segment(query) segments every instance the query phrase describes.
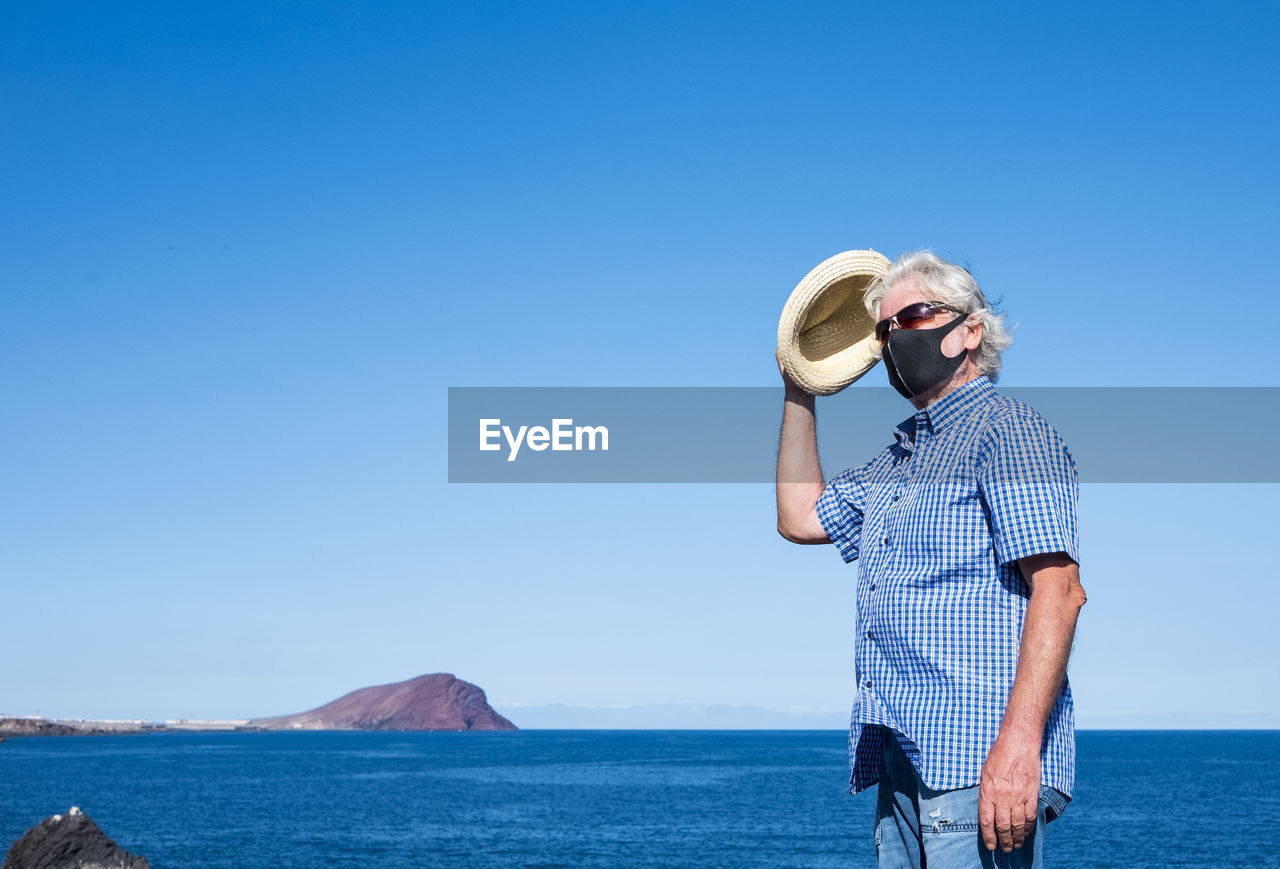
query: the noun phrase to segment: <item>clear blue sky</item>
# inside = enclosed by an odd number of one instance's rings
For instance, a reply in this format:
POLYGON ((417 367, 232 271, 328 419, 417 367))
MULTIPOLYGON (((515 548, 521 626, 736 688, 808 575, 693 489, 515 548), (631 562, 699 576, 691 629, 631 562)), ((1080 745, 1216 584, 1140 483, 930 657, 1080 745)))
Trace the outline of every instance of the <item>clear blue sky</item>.
MULTIPOLYGON (((445 483, 445 404, 448 385, 769 385, 778 382, 772 355, 778 313, 792 287, 815 263, 843 249, 933 249, 967 264, 1018 325, 1004 385, 1279 385, 1269 312, 1275 301, 1278 12, 1269 4, 926 4, 269 3, 69 5, 11 7, 0 37, 0 452, 0 578, 5 594, 0 710, 70 717, 240 717, 299 711, 355 687, 445 670, 482 685, 496 705, 714 703, 828 711, 839 728, 852 698, 853 569, 828 548, 793 548, 774 534, 771 486, 465 486, 445 483)), ((1277 486, 1089 486, 1080 496, 1086 607, 1072 669, 1081 723, 1147 726, 1280 725, 1271 667, 1280 648, 1270 615, 1280 602, 1271 547, 1277 486)), ((1276 434, 1224 419, 1223 449, 1275 449, 1276 434)), ((1117 444, 1142 450, 1142 409, 1114 422, 1117 444)))

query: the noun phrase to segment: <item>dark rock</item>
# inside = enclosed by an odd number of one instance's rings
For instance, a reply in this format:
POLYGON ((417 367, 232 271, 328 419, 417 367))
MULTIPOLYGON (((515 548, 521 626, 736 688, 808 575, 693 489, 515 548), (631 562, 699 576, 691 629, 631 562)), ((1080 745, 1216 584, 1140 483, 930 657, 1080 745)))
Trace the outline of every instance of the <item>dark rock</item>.
POLYGON ((9 736, 57 736, 80 735, 102 732, 86 727, 78 728, 69 725, 40 718, 22 718, 0 717, 0 733, 9 736))
POLYGON ((113 841, 85 814, 73 806, 67 815, 53 815, 30 829, 10 847, 1 869, 151 869, 148 861, 121 848, 113 841))
POLYGON ((269 729, 429 730, 516 730, 516 726, 489 706, 484 691, 475 685, 458 679, 450 673, 426 674, 403 682, 359 689, 316 709, 294 715, 253 720, 252 725, 269 729))

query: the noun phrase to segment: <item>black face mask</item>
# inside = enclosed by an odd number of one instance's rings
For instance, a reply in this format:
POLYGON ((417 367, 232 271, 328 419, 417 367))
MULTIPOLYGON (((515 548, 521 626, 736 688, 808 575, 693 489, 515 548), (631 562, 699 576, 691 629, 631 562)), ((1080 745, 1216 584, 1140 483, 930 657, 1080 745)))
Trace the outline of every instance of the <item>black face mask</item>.
POLYGON ((967 315, 959 315, 950 324, 934 329, 895 329, 890 331, 884 345, 883 356, 890 383, 900 394, 909 399, 926 391, 952 375, 960 366, 968 352, 962 352, 957 357, 946 357, 941 350, 941 345, 946 336, 966 320, 967 315))

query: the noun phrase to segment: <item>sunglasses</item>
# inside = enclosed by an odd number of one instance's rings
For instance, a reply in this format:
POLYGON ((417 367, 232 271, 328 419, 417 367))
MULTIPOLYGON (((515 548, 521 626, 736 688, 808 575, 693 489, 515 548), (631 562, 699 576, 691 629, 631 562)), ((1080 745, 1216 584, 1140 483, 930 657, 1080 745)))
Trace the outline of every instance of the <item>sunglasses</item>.
POLYGON ((917 329, 933 321, 936 314, 942 311, 949 311, 959 314, 967 313, 940 302, 933 301, 917 303, 906 307, 901 310, 894 316, 880 321, 876 324, 874 333, 877 340, 882 343, 886 341, 891 327, 910 330, 917 329))

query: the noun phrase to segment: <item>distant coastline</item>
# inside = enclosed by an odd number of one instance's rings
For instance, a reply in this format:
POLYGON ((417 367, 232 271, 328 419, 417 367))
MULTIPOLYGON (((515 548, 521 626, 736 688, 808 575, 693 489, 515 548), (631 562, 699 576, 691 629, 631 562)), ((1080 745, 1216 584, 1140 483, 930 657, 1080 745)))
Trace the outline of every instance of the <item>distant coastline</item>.
POLYGON ((409 731, 516 730, 516 726, 489 706, 484 690, 449 673, 432 673, 399 682, 356 689, 324 705, 303 713, 259 719, 168 719, 162 722, 139 719, 49 719, 36 715, 0 714, 0 741, 8 737, 101 735, 152 732, 230 732, 296 730, 409 731))
POLYGON ((109 719, 50 719, 34 715, 0 715, 0 740, 10 737, 53 736, 83 736, 175 731, 264 731, 269 728, 254 725, 248 720, 199 720, 177 719, 164 721, 109 719))

